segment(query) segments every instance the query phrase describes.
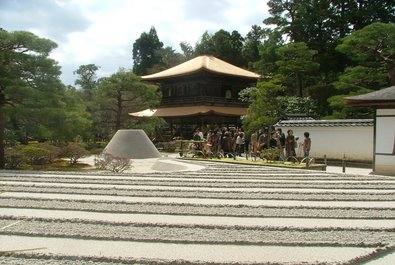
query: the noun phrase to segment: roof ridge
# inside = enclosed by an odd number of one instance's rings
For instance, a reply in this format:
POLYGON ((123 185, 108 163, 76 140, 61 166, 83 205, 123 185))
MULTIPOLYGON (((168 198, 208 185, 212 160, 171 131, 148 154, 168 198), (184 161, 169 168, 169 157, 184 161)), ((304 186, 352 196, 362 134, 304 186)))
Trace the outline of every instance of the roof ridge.
POLYGON ((209 69, 210 58, 206 55, 201 56, 203 57, 203 62, 202 67, 208 69, 209 69))

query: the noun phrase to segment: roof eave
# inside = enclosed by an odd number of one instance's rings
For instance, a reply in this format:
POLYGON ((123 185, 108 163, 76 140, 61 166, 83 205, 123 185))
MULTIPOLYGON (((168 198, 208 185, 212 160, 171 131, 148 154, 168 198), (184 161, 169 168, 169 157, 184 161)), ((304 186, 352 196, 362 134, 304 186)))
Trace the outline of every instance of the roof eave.
POLYGON ((347 101, 346 99, 346 104, 349 105, 357 107, 374 107, 372 108, 379 107, 395 107, 395 101, 393 100, 354 100, 348 99, 347 101))
POLYGON ((191 72, 177 74, 173 75, 163 76, 156 77, 152 75, 152 76, 154 77, 150 77, 151 75, 145 76, 141 76, 140 78, 144 81, 162 81, 167 79, 171 79, 173 78, 186 76, 197 73, 201 71, 201 69, 196 70, 191 72))

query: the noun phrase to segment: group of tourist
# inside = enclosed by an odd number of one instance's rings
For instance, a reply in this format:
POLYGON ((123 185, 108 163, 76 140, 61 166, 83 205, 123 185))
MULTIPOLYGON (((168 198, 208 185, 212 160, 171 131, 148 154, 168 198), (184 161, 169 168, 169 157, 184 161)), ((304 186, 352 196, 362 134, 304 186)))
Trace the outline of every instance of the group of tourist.
POLYGON ((278 160, 286 161, 290 158, 297 156, 296 151, 297 148, 302 148, 304 157, 309 157, 311 146, 311 139, 308 131, 304 133, 304 139, 302 143, 298 144, 299 137, 295 137, 291 129, 287 131, 287 136, 283 133, 281 127, 271 131, 266 127, 261 131, 255 131, 248 138, 242 128, 229 129, 225 127, 206 131, 206 138, 202 131, 198 129, 194 130, 193 139, 196 140, 204 140, 204 145, 197 146, 207 153, 209 152, 215 155, 222 152, 225 157, 230 157, 241 156, 245 153, 247 160, 249 152, 255 159, 264 149, 274 148, 278 150, 278 160))
POLYGON ((196 147, 206 153, 211 152, 214 156, 219 153, 222 152, 225 157, 229 157, 240 156, 245 153, 246 147, 245 149, 246 141, 244 131, 241 129, 229 129, 224 127, 222 128, 218 128, 211 130, 207 131, 206 137, 204 137, 202 132, 199 128, 195 130, 193 136, 193 140, 204 140, 204 144, 197 144, 196 147))
POLYGON ((267 126, 258 137, 258 132, 254 132, 251 136, 251 143, 250 150, 252 156, 256 157, 258 152, 260 152, 265 149, 274 148, 278 150, 278 160, 284 161, 290 159, 288 158, 297 157, 296 150, 298 148, 302 148, 304 157, 309 157, 310 153, 311 145, 311 140, 309 132, 304 132, 304 141, 298 145, 299 137, 294 137, 293 130, 289 129, 286 136, 283 132, 281 128, 277 128, 277 129, 270 132, 267 126))

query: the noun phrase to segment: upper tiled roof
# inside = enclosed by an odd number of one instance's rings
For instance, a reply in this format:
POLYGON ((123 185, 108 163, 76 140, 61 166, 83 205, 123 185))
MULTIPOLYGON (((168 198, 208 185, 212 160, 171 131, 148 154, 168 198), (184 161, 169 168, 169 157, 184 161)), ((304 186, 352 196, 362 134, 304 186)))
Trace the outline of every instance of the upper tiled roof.
POLYGON ((348 126, 346 127, 355 126, 373 126, 373 119, 348 119, 326 120, 316 120, 312 119, 308 120, 304 119, 306 120, 283 120, 274 125, 276 127, 339 127, 348 126))
POLYGON ((219 59, 213 56, 202 55, 183 63, 171 68, 154 74, 144 76, 140 77, 144 80, 158 80, 173 77, 186 75, 197 72, 202 70, 206 70, 212 72, 222 74, 241 77, 258 79, 260 76, 257 74, 252 72, 235 66, 219 59))

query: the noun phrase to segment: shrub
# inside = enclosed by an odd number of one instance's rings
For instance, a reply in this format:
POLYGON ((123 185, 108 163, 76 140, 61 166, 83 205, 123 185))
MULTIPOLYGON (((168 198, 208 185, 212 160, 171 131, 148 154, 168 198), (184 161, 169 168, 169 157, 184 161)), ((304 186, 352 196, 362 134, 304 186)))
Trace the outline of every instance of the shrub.
POLYGON ((155 143, 155 146, 158 150, 173 153, 171 152, 175 152, 175 151, 180 144, 175 141, 171 141, 169 142, 159 142, 155 143))
POLYGON ((41 143, 37 144, 37 147, 44 149, 48 151, 45 158, 50 163, 51 163, 56 159, 60 157, 61 152, 61 148, 46 142, 45 143, 41 143))
POLYGON ((100 154, 103 149, 105 148, 108 143, 109 142, 102 141, 98 141, 96 142, 87 142, 86 145, 86 149, 90 151, 90 153, 95 154, 100 154))
POLYGON ((46 163, 46 157, 48 156, 49 152, 49 151, 43 148, 41 148, 37 146, 32 145, 29 145, 22 147, 21 153, 22 153, 24 159, 31 165, 41 165, 46 163))
POLYGON ((267 148, 269 149, 264 149, 260 151, 260 154, 261 158, 264 158, 268 160, 269 161, 277 161, 280 154, 280 150, 277 148, 267 148))
POLYGON ((163 150, 167 152, 174 152, 176 149, 178 144, 176 143, 178 142, 172 141, 170 142, 163 142, 163 150))
POLYGON ((6 168, 14 169, 18 168, 22 166, 24 162, 24 158, 20 147, 18 146, 14 146, 16 147, 10 147, 5 149, 5 164, 6 168))
POLYGON ((75 165, 78 161, 78 159, 85 157, 90 155, 90 154, 85 148, 80 145, 76 143, 69 143, 68 145, 63 148, 61 153, 63 157, 65 157, 69 159, 70 164, 75 165))
POLYGON ((100 155, 96 156, 94 160, 96 168, 104 170, 109 170, 116 173, 119 173, 131 168, 131 164, 132 164, 131 160, 129 158, 121 157, 117 157, 107 153, 103 153, 100 155))

